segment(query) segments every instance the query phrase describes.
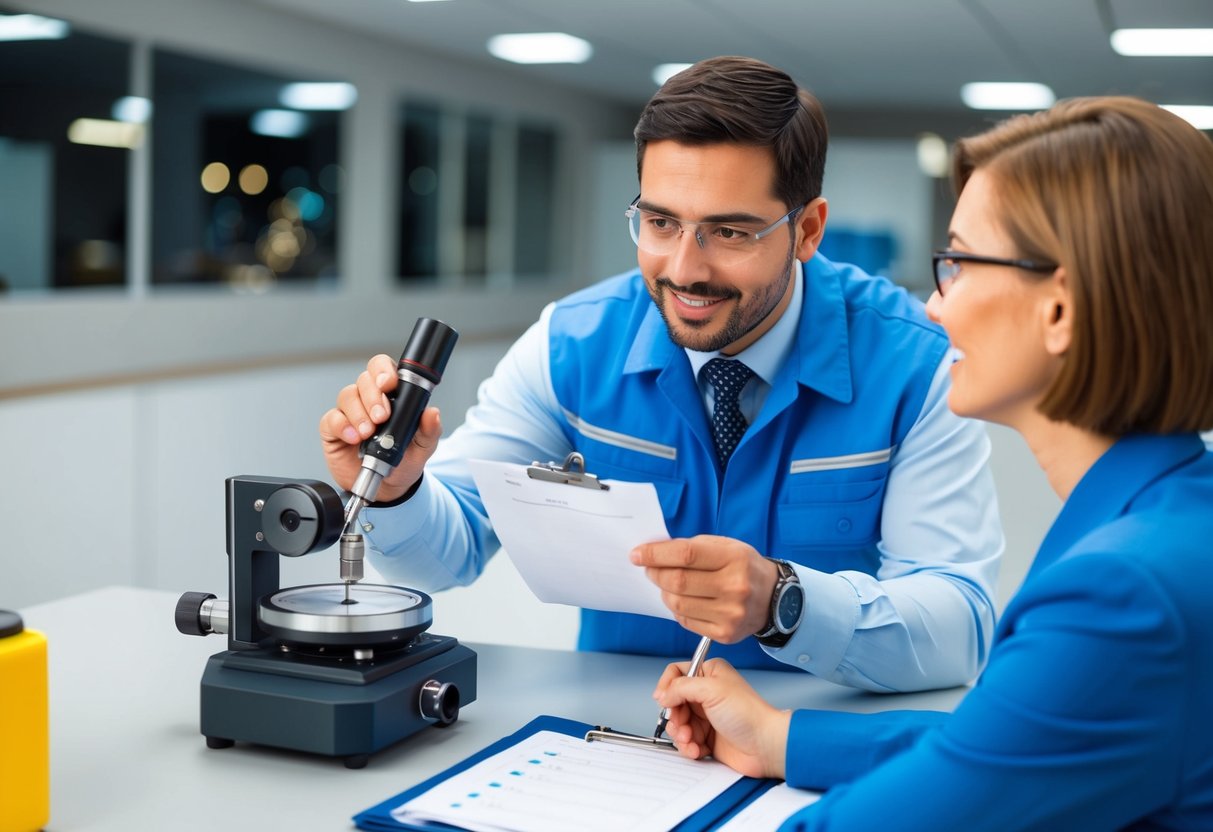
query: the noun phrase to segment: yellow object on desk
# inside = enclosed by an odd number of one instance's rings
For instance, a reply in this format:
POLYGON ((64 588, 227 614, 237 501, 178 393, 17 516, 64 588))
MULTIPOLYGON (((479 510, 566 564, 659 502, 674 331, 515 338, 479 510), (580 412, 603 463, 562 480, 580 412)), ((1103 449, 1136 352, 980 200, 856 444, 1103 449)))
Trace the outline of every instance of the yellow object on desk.
POLYGON ((14 613, 0 610, 0 832, 31 832, 45 826, 49 819, 49 755, 47 665, 47 640, 41 632, 24 629, 22 619, 14 613))

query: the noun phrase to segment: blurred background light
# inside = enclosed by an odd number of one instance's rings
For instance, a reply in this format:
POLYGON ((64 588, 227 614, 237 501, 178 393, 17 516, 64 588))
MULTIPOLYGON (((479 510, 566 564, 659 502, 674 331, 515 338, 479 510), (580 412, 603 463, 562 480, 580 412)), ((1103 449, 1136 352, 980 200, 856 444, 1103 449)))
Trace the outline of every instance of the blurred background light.
POLYGON ((269 137, 286 138, 298 138, 306 134, 308 127, 307 115, 296 110, 272 109, 264 109, 256 112, 250 117, 249 128, 255 134, 269 137))
POLYGON ((961 87, 961 98, 965 105, 973 109, 990 110, 1030 111, 1043 109, 1053 105, 1055 98, 1053 91, 1045 84, 1021 82, 974 82, 965 84, 961 87))
POLYGON ((319 217, 324 210, 325 200, 320 194, 303 187, 296 187, 288 192, 286 197, 297 206, 300 219, 307 221, 313 221, 319 217))
POLYGON ((257 164, 251 164, 244 167, 239 173, 238 182, 241 191, 246 194, 254 196, 263 192, 268 184, 268 172, 264 166, 257 164))
POLYGON ((229 168, 221 162, 212 162, 205 166, 201 174, 200 179, 203 189, 210 193, 220 193, 227 187, 231 179, 231 174, 229 168))
POLYGON ((144 125, 150 118, 152 111, 152 102, 148 98, 136 96, 125 96, 116 100, 111 109, 111 116, 118 121, 144 125))
POLYGON ((665 63, 657 65, 653 70, 652 75, 653 81, 659 86, 663 85, 669 78, 685 69, 689 68, 692 64, 688 63, 665 63))
POLYGON ((1187 105, 1165 104, 1160 106, 1187 121, 1197 128, 1203 130, 1213 130, 1213 106, 1207 105, 1187 105))
POLYGON ((949 153, 947 144, 942 137, 934 133, 924 133, 919 136, 916 146, 916 153, 918 165, 924 175, 934 178, 942 178, 948 175, 949 161, 949 153))
POLYGON ((1119 29, 1112 32, 1110 39, 1113 50, 1123 56, 1213 56, 1213 29, 1197 28, 1166 29, 1162 28, 1140 28, 1138 29, 1119 29))
POLYGON ((357 101, 357 90, 353 84, 342 82, 302 82, 285 85, 279 95, 280 103, 285 107, 300 110, 346 110, 357 101))
POLYGON ((68 138, 70 142, 78 144, 127 149, 134 149, 142 143, 145 131, 144 125, 103 119, 80 118, 73 121, 68 127, 68 138))
POLYGON ((70 32, 69 24, 65 21, 31 14, 17 14, 15 15, 0 15, 0 41, 42 40, 66 38, 70 32))
POLYGON ((487 43, 489 53, 501 59, 520 64, 583 63, 593 55, 593 47, 588 41, 565 33, 550 32, 538 33, 501 34, 491 37, 487 43))

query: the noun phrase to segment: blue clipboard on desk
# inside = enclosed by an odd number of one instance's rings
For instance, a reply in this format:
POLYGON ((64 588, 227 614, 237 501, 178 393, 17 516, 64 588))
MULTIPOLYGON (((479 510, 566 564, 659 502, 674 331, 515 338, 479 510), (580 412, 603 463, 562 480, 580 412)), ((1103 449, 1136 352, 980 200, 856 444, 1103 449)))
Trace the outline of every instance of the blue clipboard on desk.
MULTIPOLYGON (((587 745, 585 738, 588 732, 596 730, 596 726, 552 716, 540 716, 518 730, 423 782, 357 814, 353 819, 358 828, 375 832, 397 832, 402 829, 420 832, 447 832, 464 827, 402 814, 401 807, 438 795, 440 790, 474 767, 516 747, 525 750, 527 742, 548 731, 587 745)), ((680 832, 695 832, 714 829, 778 782, 741 776, 678 821, 665 827, 680 832)), ((627 749, 631 754, 652 755, 650 759, 662 758, 662 764, 700 766, 707 764, 685 760, 672 752, 627 749)), ((579 805, 568 819, 549 818, 553 828, 578 828, 584 826, 584 808, 579 805)), ((539 757, 525 762, 543 764, 542 754, 549 752, 526 750, 523 756, 530 754, 539 757)), ((479 790, 468 793, 470 800, 480 799, 479 790)), ((524 830, 531 828, 520 823, 516 828, 524 830)), ((509 783, 493 784, 509 788, 509 783)), ((527 771, 508 772, 521 775, 527 771)))

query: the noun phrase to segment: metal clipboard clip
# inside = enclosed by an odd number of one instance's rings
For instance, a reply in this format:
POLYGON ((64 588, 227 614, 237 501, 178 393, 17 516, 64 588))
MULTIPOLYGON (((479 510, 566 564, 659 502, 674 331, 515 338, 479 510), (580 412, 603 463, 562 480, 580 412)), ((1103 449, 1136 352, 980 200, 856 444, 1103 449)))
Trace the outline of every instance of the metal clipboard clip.
POLYGON ((673 741, 667 738, 659 738, 616 731, 608 727, 598 726, 585 734, 584 740, 588 742, 599 741, 620 744, 635 747, 678 752, 673 741))
POLYGON ((526 470, 528 476, 533 479, 573 485, 599 490, 609 490, 610 486, 599 481, 598 477, 587 472, 583 455, 575 451, 567 455, 563 465, 554 462, 542 463, 535 461, 526 470))

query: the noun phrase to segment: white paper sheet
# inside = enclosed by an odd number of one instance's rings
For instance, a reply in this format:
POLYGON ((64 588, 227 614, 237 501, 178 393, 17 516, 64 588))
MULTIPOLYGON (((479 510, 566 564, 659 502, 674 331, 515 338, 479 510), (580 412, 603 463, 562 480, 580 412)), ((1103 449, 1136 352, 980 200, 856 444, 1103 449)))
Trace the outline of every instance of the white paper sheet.
POLYGON ((400 822, 440 821, 473 831, 564 832, 568 830, 658 832, 668 830, 722 793, 741 776, 716 761, 692 761, 673 753, 584 740, 555 732, 539 731, 523 741, 471 767, 391 811, 400 822))
POLYGON ((611 487, 608 491, 535 479, 527 476, 525 466, 472 459, 469 464, 483 502, 503 547, 534 594, 542 601, 608 611, 638 613, 670 619, 674 617, 661 601, 660 590, 646 578, 643 569, 631 563, 627 555, 637 544, 670 539, 653 484, 604 480, 611 487))
POLYGON ((717 832, 750 832, 757 829, 775 829, 794 813, 820 799, 822 793, 791 788, 781 782, 767 791, 724 824, 718 828, 717 832))

